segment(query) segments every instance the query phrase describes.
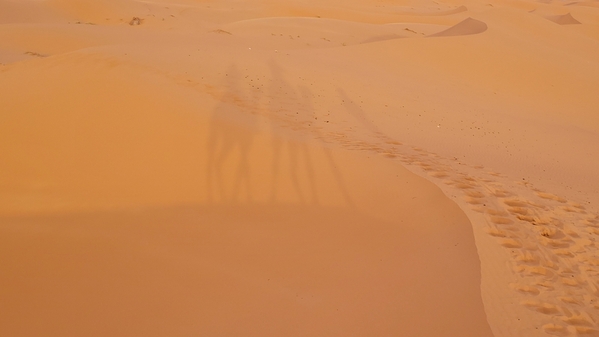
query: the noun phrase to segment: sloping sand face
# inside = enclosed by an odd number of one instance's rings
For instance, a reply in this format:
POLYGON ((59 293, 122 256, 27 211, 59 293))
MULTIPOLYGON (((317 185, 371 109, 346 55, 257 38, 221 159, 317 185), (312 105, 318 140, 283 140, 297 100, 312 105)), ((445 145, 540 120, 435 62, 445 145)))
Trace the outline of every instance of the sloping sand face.
POLYGON ((292 336, 525 336, 599 334, 597 177, 599 130, 594 89, 599 86, 598 12, 589 3, 563 5, 532 2, 465 3, 360 1, 292 2, 73 0, 1 1, 0 9, 0 271, 0 335, 17 336, 143 335, 292 336))

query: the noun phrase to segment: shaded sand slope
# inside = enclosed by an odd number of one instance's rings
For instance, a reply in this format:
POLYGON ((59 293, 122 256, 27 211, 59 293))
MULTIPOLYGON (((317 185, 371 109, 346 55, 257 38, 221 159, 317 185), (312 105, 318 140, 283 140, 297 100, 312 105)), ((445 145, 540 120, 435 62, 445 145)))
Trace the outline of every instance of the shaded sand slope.
POLYGON ((384 336, 402 333, 422 336, 491 335, 480 296, 480 269, 470 225, 464 214, 432 184, 406 170, 400 164, 368 152, 344 150, 327 142, 312 125, 321 109, 310 102, 311 88, 286 78, 288 65, 265 54, 254 55, 239 41, 226 41, 227 34, 201 33, 191 39, 185 35, 147 32, 146 43, 126 24, 119 33, 118 44, 103 47, 105 40, 113 38, 113 28, 90 26, 88 41, 96 41, 99 47, 81 47, 72 42, 70 51, 9 64, 1 70, 2 107, 0 151, 5 155, 1 165, 0 276, 0 334, 14 336, 120 336, 209 335, 232 336, 384 336))

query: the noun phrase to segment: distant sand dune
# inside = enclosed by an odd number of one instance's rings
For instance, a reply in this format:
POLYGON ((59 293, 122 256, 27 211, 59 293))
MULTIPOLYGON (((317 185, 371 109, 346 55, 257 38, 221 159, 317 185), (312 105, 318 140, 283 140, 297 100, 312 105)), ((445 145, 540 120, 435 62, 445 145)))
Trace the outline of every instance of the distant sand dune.
POLYGON ((487 25, 483 22, 472 18, 468 18, 455 25, 441 32, 434 34, 428 36, 431 37, 444 37, 453 36, 470 35, 482 33, 487 30, 487 25))
POLYGON ((395 34, 388 34, 390 35, 385 35, 375 36, 367 39, 361 42, 363 44, 377 42, 391 40, 405 37, 395 34))
POLYGON ((416 9, 409 11, 398 11, 397 14, 405 15, 424 16, 446 16, 461 13, 468 11, 467 7, 463 5, 457 7, 452 9, 442 10, 428 10, 416 9))
POLYGON ((569 14, 550 16, 546 16, 547 19, 558 24, 562 25, 577 24, 581 24, 581 22, 580 22, 573 17, 571 13, 567 13, 569 14))
POLYGON ((267 18, 246 20, 232 23, 219 28, 221 32, 225 31, 243 38, 255 47, 281 50, 286 49, 324 48, 339 47, 383 41, 401 38, 412 38, 424 35, 423 31, 430 31, 436 29, 436 25, 416 24, 372 24, 333 19, 324 19, 303 17, 299 18, 287 17, 279 17, 275 18, 267 18))
POLYGON ((564 5, 567 6, 579 6, 594 7, 599 8, 599 2, 595 1, 582 1, 580 2, 574 2, 564 5))
POLYGON ((127 0, 47 0, 47 6, 52 10, 72 20, 91 21, 98 23, 107 23, 108 19, 117 19, 130 20, 132 16, 144 14, 148 12, 148 5, 143 4, 127 0))

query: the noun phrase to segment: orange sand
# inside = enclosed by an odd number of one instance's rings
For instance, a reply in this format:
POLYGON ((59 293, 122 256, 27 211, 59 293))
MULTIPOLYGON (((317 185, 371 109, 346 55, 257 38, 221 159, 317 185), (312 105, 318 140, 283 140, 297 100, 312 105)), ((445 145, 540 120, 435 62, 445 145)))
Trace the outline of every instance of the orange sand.
POLYGON ((599 5, 595 2, 345 0, 314 1, 106 0, 0 0, 0 336, 599 336, 599 112, 599 5))

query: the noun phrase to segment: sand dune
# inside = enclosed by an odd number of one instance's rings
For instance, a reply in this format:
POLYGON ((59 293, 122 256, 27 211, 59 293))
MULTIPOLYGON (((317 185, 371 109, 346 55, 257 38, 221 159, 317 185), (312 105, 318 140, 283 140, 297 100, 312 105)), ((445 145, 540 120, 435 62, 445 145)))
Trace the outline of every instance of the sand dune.
POLYGON ((599 182, 597 178, 599 134, 599 95, 599 15, 594 2, 565 3, 528 1, 467 2, 331 0, 327 1, 71 0, 0 0, 0 268, 0 335, 5 336, 308 336, 599 336, 599 182))
POLYGON ((569 13, 568 14, 553 16, 547 16, 547 19, 561 25, 576 24, 582 24, 577 20, 569 13))
POLYGON ((590 1, 580 1, 576 2, 572 2, 565 5, 568 6, 582 6, 595 7, 599 7, 599 6, 596 2, 590 1))
POLYGON ((418 16, 443 16, 456 14, 464 12, 468 10, 466 6, 462 5, 461 6, 457 6, 453 8, 442 9, 438 7, 421 8, 420 5, 418 9, 411 7, 409 11, 406 7, 396 13, 403 15, 418 16))
POLYGON ((434 34, 430 35, 430 37, 456 36, 478 34, 482 33, 487 30, 487 25, 483 22, 472 18, 468 18, 441 32, 434 34))

